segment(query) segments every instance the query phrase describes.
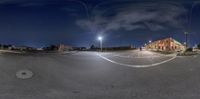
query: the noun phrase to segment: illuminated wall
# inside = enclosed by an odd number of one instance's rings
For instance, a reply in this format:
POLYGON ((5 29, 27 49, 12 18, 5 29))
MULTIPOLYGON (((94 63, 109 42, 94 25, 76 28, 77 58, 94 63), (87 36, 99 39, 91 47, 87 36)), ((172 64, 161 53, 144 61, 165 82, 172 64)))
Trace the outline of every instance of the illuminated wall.
POLYGON ((161 51, 181 51, 185 50, 185 46, 182 45, 182 44, 175 40, 171 38, 165 38, 167 39, 163 39, 154 41, 153 42, 146 45, 145 48, 150 50, 161 51))

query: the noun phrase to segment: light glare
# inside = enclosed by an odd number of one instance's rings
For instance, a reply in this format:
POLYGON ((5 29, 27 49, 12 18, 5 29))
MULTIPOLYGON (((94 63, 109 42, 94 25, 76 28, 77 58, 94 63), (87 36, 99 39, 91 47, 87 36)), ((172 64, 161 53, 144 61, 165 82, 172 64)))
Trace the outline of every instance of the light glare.
POLYGON ((102 37, 100 36, 99 35, 98 40, 102 40, 102 37))

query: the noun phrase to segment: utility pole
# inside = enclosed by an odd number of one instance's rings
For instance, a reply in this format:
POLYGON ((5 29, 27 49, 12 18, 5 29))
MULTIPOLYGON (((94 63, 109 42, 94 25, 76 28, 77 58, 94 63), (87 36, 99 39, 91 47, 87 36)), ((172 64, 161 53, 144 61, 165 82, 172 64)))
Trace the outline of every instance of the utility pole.
POLYGON ((188 47, 188 32, 184 32, 185 36, 185 44, 187 50, 188 47))

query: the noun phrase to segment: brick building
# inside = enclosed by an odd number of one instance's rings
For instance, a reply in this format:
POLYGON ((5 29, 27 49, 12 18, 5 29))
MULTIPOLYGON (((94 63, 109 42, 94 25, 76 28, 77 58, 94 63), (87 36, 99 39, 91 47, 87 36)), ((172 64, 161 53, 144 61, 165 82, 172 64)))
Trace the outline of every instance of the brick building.
POLYGON ((69 46, 62 44, 60 44, 56 47, 58 47, 58 51, 61 52, 65 51, 69 51, 73 49, 71 46, 69 46))
POLYGON ((184 45, 172 38, 164 38, 166 39, 157 40, 150 43, 146 45, 145 46, 146 49, 158 51, 184 51, 186 48, 184 45))

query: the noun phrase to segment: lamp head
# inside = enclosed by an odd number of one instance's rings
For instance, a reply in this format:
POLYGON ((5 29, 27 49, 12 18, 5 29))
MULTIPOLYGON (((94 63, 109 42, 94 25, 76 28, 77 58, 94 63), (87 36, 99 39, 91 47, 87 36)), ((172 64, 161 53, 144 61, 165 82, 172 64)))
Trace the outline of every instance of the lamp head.
POLYGON ((102 41, 100 40, 104 39, 100 36, 98 38, 98 40, 102 41))

